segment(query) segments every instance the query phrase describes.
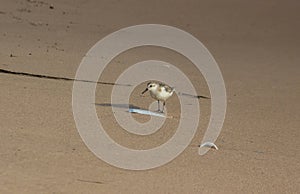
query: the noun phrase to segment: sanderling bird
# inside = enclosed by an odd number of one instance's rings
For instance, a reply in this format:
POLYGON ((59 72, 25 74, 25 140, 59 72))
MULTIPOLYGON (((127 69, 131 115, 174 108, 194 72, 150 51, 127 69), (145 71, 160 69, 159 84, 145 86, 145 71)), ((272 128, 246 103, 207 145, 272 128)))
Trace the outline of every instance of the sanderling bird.
POLYGON ((141 93, 143 94, 149 90, 151 97, 158 101, 158 112, 162 112, 163 113, 165 105, 167 99, 172 96, 175 90, 175 89, 171 87, 166 84, 158 82, 155 82, 153 81, 148 83, 146 89, 141 93), (163 103, 163 107, 161 111, 160 109, 160 101, 164 102, 163 103))

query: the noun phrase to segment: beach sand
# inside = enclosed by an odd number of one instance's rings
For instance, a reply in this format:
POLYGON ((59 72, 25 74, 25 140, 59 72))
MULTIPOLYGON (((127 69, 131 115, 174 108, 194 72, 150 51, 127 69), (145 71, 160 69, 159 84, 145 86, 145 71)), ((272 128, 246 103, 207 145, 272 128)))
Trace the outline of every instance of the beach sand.
MULTIPOLYGON (((220 1, 142 1, 132 0, 128 1, 64 0, 59 1, 37 0, 0 0, 0 69, 5 70, 0 73, 1 96, 0 123, 0 193, 298 193, 300 189, 300 135, 299 131, 300 97, 300 13, 300 3, 294 0, 282 1, 220 1), (202 139, 209 121, 211 104, 209 99, 200 99, 201 113, 200 124, 192 141, 183 153, 169 163, 154 169, 143 171, 135 171, 120 169, 110 165, 99 159, 86 147, 77 130, 72 111, 72 80, 56 79, 38 76, 43 75, 61 78, 74 78, 80 62, 90 48, 98 41, 107 35, 122 28, 134 25, 148 23, 170 25, 189 32, 205 45, 217 61, 224 78, 227 94, 227 111, 223 128, 216 142, 220 150, 211 150, 204 156, 198 156, 198 145, 202 139)), ((100 81, 113 82, 124 69, 140 60, 155 58, 165 60, 184 68, 199 95, 209 96, 209 90, 201 73, 194 71, 194 66, 180 55, 162 48, 147 47, 128 51, 111 62, 111 68, 106 69, 100 81)), ((141 137, 127 133, 118 126, 113 116, 111 106, 105 106, 109 101, 113 85, 97 84, 96 99, 96 110, 113 139, 125 146, 137 149, 147 149, 161 144, 169 139, 174 133, 173 127, 179 123, 173 122, 165 125, 163 130, 148 137, 141 137)), ((142 98, 137 95, 145 85, 141 85, 135 89, 130 102, 145 109, 152 101, 149 95, 142 98)), ((167 103, 169 113, 177 116, 179 109, 178 99, 173 97, 167 103)), ((144 120, 138 115, 133 116, 138 120, 144 120)))

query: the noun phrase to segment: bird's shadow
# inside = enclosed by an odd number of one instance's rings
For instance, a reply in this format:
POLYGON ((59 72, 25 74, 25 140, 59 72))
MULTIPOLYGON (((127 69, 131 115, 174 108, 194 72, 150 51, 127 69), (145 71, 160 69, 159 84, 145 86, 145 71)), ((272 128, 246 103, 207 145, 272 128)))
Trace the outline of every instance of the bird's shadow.
POLYGON ((109 107, 119 108, 128 109, 128 108, 131 109, 141 109, 141 107, 133 105, 134 104, 119 104, 103 103, 95 103, 96 106, 109 107))

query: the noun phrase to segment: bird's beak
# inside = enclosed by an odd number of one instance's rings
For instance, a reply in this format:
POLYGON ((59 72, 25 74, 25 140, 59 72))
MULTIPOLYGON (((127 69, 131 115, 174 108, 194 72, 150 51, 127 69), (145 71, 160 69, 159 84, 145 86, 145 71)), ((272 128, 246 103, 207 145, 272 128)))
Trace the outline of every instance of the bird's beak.
POLYGON ((147 88, 140 94, 143 94, 148 91, 148 88, 147 88))

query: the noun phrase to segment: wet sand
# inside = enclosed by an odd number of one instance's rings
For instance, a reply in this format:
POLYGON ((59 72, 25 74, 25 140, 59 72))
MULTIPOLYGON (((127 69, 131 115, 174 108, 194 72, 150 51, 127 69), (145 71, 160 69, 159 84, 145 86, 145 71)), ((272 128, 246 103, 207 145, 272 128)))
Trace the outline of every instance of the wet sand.
MULTIPOLYGON (((0 0, 0 69, 5 70, 0 73, 1 96, 0 123, 0 193, 297 193, 300 189, 299 182, 300 158, 299 151, 300 75, 300 49, 299 2, 290 0, 266 2, 256 1, 243 2, 233 1, 99 1, 74 0, 76 1, 18 0, 14 1, 0 0), (85 146, 77 131, 72 112, 72 87, 77 68, 88 50, 99 40, 109 34, 124 27, 148 23, 155 23, 173 26, 189 32, 201 41, 209 50, 216 60, 223 75, 227 91, 228 103, 227 113, 222 131, 216 142, 220 150, 212 150, 202 157, 198 155, 198 145, 201 141, 209 120, 210 110, 210 99, 200 99, 201 112, 200 125, 189 147, 173 161, 161 167, 145 171, 132 171, 115 168, 99 159, 85 146)), ((201 74, 194 71, 192 65, 179 55, 166 50, 151 47, 132 50, 121 55, 113 61, 99 81, 113 82, 124 68, 121 64, 132 65, 138 60, 152 58, 165 60, 185 68, 196 88, 200 95, 209 96, 208 88, 201 74)), ((104 106, 109 102, 112 85, 98 84, 96 95, 96 109, 98 114, 104 121, 104 126, 113 126, 115 130, 107 131, 112 137, 123 145, 138 149, 148 148, 161 144, 169 139, 175 133, 170 129, 178 123, 171 122, 160 132, 148 137, 138 137, 122 131, 113 118, 110 106, 104 106)), ((139 107, 146 108, 152 101, 150 97, 139 98, 138 91, 144 89, 142 85, 135 89, 130 102, 139 107)), ((177 115, 179 107, 176 96, 166 103, 171 114, 177 115)), ((135 116, 137 120, 144 120, 138 116, 135 116)))

